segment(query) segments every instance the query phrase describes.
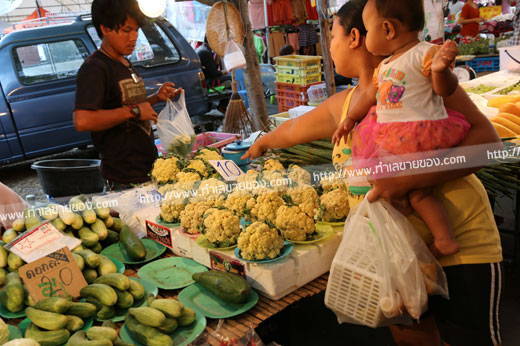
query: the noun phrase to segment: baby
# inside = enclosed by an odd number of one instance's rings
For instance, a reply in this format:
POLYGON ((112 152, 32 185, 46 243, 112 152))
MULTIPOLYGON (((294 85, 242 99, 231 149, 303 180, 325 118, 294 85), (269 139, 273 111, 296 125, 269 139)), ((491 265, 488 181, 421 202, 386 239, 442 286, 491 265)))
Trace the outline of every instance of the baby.
MULTIPOLYGON (((448 40, 443 47, 420 41, 418 37, 424 26, 424 15, 423 0, 368 0, 363 12, 363 21, 367 30, 366 47, 373 54, 379 56, 387 56, 374 72, 374 83, 359 100, 334 134, 333 141, 337 142, 351 131, 356 123, 360 122, 353 135, 352 153, 354 162, 378 162, 388 160, 388 156, 424 152, 453 147, 462 141, 470 128, 469 124, 461 114, 445 108, 442 97, 451 95, 458 86, 457 78, 450 68, 458 52, 456 45, 448 40)), ((459 251, 460 247, 453 234, 445 209, 428 188, 409 192, 408 197, 410 204, 428 226, 435 240, 429 249, 437 256, 453 254, 459 251)))

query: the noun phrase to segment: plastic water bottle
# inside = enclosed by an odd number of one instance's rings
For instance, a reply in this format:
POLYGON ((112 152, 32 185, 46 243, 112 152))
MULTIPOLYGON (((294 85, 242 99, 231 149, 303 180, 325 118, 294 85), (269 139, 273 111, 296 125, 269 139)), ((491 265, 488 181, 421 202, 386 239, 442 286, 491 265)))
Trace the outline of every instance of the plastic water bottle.
POLYGON ((494 54, 495 52, 495 38, 493 34, 488 34, 487 37, 489 41, 489 54, 494 54))

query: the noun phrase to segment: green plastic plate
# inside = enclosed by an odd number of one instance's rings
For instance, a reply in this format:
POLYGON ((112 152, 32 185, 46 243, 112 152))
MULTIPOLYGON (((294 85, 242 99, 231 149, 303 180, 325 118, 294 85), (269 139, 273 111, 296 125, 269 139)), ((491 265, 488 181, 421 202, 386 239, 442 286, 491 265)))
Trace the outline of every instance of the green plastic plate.
POLYGON ((240 304, 226 303, 198 283, 195 283, 183 289, 178 296, 178 300, 186 306, 192 309, 200 311, 205 316, 209 318, 220 319, 232 317, 240 314, 250 309, 255 306, 259 299, 258 293, 254 290, 251 290, 251 294, 249 299, 247 302, 240 304))
POLYGON ((316 224, 316 226, 321 225, 326 225, 334 227, 343 226, 344 226, 345 222, 346 221, 338 222, 333 222, 317 221, 316 224))
POLYGON ((9 336, 9 340, 20 339, 18 338, 23 338, 23 335, 21 329, 16 326, 8 324, 9 336))
POLYGON ((139 277, 156 285, 160 288, 169 290, 182 288, 194 283, 192 276, 193 273, 207 271, 207 268, 190 259, 179 257, 170 257, 155 261, 144 266, 137 272, 139 277))
POLYGON ((7 319, 11 319, 24 317, 26 316, 25 311, 25 305, 24 307, 21 311, 15 312, 14 313, 10 311, 0 303, 0 316, 7 319))
MULTIPOLYGON (((145 289, 146 293, 144 298, 133 303, 132 307, 139 307, 147 305, 147 297, 151 294, 157 297, 158 291, 158 287, 150 282, 143 280, 137 278, 129 277, 130 280, 134 280, 142 284, 145 289)), ((128 312, 128 308, 116 308, 115 314, 113 318, 107 319, 116 322, 124 321, 124 320, 128 312)), ((104 320, 96 318, 97 321, 104 321, 104 320)))
POLYGON ((105 257, 107 257, 114 263, 117 269, 117 273, 124 274, 126 268, 125 267, 124 263, 112 257, 108 256, 105 257))
MULTIPOLYGON (((188 326, 180 327, 172 333, 168 335, 173 339, 174 346, 186 346, 193 342, 205 329, 206 325, 206 319, 202 313, 196 310, 196 318, 195 322, 188 326)), ((135 340, 130 333, 125 323, 121 328, 119 336, 125 342, 134 344, 136 346, 145 346, 135 340)))
POLYGON ((310 239, 303 241, 292 241, 293 243, 298 244, 311 244, 319 242, 331 236, 334 232, 333 226, 321 224, 316 224, 316 232, 311 239, 310 239))
POLYGON ((234 252, 235 257, 236 257, 242 261, 252 263, 268 263, 272 262, 277 261, 285 257, 293 250, 294 246, 292 243, 288 241, 284 241, 284 245, 278 257, 272 259, 256 260, 247 260, 242 258, 241 255, 240 248, 237 247, 234 252))
POLYGON ((237 245, 238 244, 231 245, 233 246, 223 247, 217 247, 212 243, 208 241, 204 235, 200 235, 196 240, 196 243, 200 246, 205 248, 212 249, 225 250, 234 249, 237 245))
MULTIPOLYGON (((26 318, 20 322, 18 326, 18 327, 21 331, 22 336, 23 335, 31 322, 29 318, 26 318)), ((89 317, 88 319, 84 320, 84 326, 82 329, 83 331, 87 331, 93 324, 93 317, 89 317)), ((73 334, 72 332, 71 335, 73 334)))
POLYGON ((137 260, 133 259, 127 255, 126 251, 123 246, 120 242, 111 245, 103 250, 101 253, 106 256, 111 257, 122 262, 126 264, 135 264, 144 263, 152 260, 158 257, 163 254, 166 249, 164 246, 152 240, 148 239, 141 239, 146 249, 146 256, 144 260, 137 260))
POLYGON ((178 228, 180 227, 180 223, 170 223, 162 219, 162 218, 159 214, 156 218, 156 222, 161 225, 170 228, 178 228))

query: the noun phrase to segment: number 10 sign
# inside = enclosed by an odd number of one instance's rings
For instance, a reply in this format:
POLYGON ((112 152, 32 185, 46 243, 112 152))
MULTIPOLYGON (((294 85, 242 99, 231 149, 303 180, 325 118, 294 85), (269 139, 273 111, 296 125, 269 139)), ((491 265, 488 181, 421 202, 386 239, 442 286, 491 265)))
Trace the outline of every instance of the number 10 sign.
POLYGON ((236 163, 231 160, 209 160, 209 162, 226 181, 236 181, 238 176, 245 174, 236 163))

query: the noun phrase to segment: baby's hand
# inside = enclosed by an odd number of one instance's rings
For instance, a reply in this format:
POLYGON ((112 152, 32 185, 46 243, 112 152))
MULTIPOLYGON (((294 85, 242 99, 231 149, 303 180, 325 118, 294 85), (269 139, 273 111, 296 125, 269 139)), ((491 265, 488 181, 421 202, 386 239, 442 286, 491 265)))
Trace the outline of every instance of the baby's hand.
POLYGON ((346 140, 348 135, 352 130, 354 128, 355 122, 351 119, 347 117, 338 127, 334 134, 332 138, 332 143, 336 145, 339 144, 341 139, 344 138, 346 142, 346 140))
POLYGON ((458 54, 458 49, 456 44, 452 40, 447 40, 441 48, 434 57, 432 61, 432 72, 437 72, 435 73, 443 72, 451 66, 455 60, 455 59, 458 54))

